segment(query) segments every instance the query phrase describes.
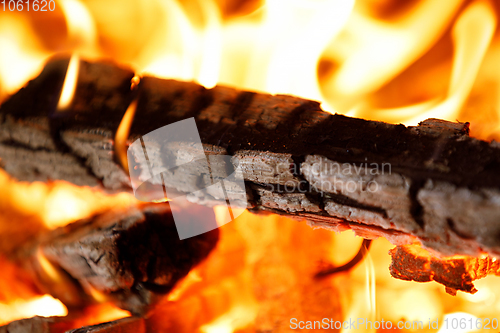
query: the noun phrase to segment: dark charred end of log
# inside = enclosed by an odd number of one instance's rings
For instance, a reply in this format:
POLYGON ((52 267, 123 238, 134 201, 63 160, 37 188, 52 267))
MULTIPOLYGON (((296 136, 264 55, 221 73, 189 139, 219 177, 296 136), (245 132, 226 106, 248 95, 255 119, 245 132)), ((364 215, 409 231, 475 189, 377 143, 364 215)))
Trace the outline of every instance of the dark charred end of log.
POLYGON ((168 203, 143 205, 103 213, 55 230, 42 238, 32 250, 31 267, 42 289, 63 300, 68 299, 68 293, 72 296, 68 303, 72 306, 95 302, 95 292, 100 293, 100 297, 112 301, 118 306, 135 314, 142 315, 154 308, 155 304, 213 250, 217 243, 219 235, 218 229, 180 241, 170 207, 168 203), (59 273, 58 282, 53 284, 40 263, 40 252, 59 273))
POLYGON ((119 261, 122 268, 133 273, 134 283, 130 290, 138 295, 145 295, 151 293, 162 295, 170 292, 177 282, 188 274, 190 270, 204 259, 213 249, 218 241, 219 233, 218 229, 187 239, 180 240, 177 231, 173 218, 171 214, 164 214, 160 215, 153 212, 145 212, 145 223, 138 223, 120 233, 116 240, 119 261))
POLYGON ((0 114, 10 115, 16 119, 43 118, 48 117, 53 132, 55 133, 61 130, 78 128, 84 130, 100 128, 108 130, 115 131, 129 104, 135 96, 135 92, 131 88, 131 81, 134 76, 134 72, 127 68, 120 67, 111 62, 105 62, 93 63, 81 60, 79 66, 78 79, 73 99, 67 110, 57 110, 57 104, 59 100, 69 62, 69 58, 55 58, 48 62, 39 76, 31 81, 17 93, 9 98, 0 108, 0 114))

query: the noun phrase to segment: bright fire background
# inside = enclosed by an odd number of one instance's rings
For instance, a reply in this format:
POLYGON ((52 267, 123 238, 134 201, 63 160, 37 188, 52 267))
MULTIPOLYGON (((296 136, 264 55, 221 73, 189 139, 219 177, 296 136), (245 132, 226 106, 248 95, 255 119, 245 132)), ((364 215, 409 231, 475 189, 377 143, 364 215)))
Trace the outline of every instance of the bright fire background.
MULTIPOLYGON (((47 58, 57 53, 72 53, 88 59, 109 58, 155 76, 196 81, 207 87, 222 84, 250 90, 290 94, 321 101, 324 110, 370 119, 413 125, 430 117, 471 122, 471 135, 488 140, 500 138, 500 37, 497 26, 500 4, 494 0, 269 0, 265 1, 249 0, 55 0, 55 11, 9 11, 9 0, 5 0, 6 10, 0 6, 0 102, 14 93, 39 72, 47 58)), ((472 296, 460 294, 454 298, 443 293, 442 286, 397 281, 389 277, 387 250, 391 247, 385 240, 377 240, 370 252, 372 257, 348 274, 323 282, 319 291, 310 278, 320 259, 341 264, 356 252, 359 241, 349 234, 339 236, 325 231, 314 231, 303 224, 277 217, 259 218, 246 213, 243 218, 222 228, 223 238, 211 258, 191 275, 169 301, 178 308, 187 308, 205 298, 216 301, 199 329, 206 333, 242 331, 254 323, 264 330, 276 324, 262 317, 263 309, 280 306, 261 300, 267 297, 285 302, 312 302, 303 299, 329 289, 340 301, 338 313, 344 318, 357 317, 429 321, 453 313, 462 312, 490 318, 500 312, 500 293, 498 279, 489 278, 476 282, 478 293, 472 296), (259 281, 260 273, 283 282, 283 289, 252 286, 251 281, 259 281), (275 261, 265 267, 282 267, 282 272, 258 273, 267 252, 276 254, 275 261), (297 252, 306 251, 308 242, 322 249, 297 256, 297 252), (300 295, 288 294, 296 287, 303 291, 300 295), (295 257, 312 263, 293 262, 295 257), (232 260, 213 259, 225 255, 232 260), (210 275, 215 270, 222 275, 210 275)), ((7 240, 9 235, 51 229, 116 205, 127 206, 135 201, 128 193, 109 197, 93 189, 75 187, 61 182, 24 184, 16 182, 0 171, 0 204, 0 239, 7 240), (14 217, 23 223, 8 224, 14 217)), ((20 288, 0 292, 0 323, 34 315, 64 315, 67 311, 59 301, 20 288)), ((14 267, 2 276, 0 289, 20 280, 14 267)), ((17 245, 2 241, 1 250, 17 245)))

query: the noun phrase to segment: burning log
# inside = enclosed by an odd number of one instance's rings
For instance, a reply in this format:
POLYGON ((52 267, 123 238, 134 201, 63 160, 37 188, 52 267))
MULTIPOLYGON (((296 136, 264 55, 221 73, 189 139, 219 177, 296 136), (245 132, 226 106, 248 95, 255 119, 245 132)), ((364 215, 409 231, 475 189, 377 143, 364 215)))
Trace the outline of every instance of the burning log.
MULTIPOLYGON (((107 64, 81 62, 78 85, 70 109, 62 112, 54 112, 67 61, 49 62, 42 74, 2 105, 0 112, 0 156, 3 169, 19 180, 39 180, 62 179, 81 185, 99 185, 107 191, 130 191, 129 179, 112 153, 125 147, 113 147, 113 141, 128 104, 135 96, 139 96, 133 122, 127 125, 128 140, 133 141, 160 127, 191 117, 195 118, 201 140, 207 153, 231 155, 238 160, 243 172, 250 209, 255 212, 271 212, 308 220, 311 226, 341 231, 349 229, 366 238, 384 236, 397 245, 417 241, 443 255, 462 254, 476 256, 484 252, 500 256, 500 174, 500 148, 496 142, 489 143, 468 137, 468 125, 429 119, 415 128, 329 114, 321 110, 319 103, 290 96, 245 92, 219 86, 209 90, 194 83, 143 77, 135 89, 127 89, 134 72, 107 64)), ((162 152, 161 144, 157 143, 159 157, 162 152)))
POLYGON ((127 333, 128 332, 138 333, 145 332, 145 324, 143 318, 133 317, 125 318, 101 324, 72 329, 79 324, 79 320, 74 318, 60 317, 34 317, 12 322, 4 326, 0 327, 0 333, 30 333, 34 332, 39 333, 62 333, 66 332, 71 333, 85 333, 83 332, 94 333, 121 332, 127 333))
POLYGON ((404 280, 423 282, 435 281, 445 286, 448 293, 455 296, 458 290, 474 294, 477 291, 472 282, 475 280, 486 277, 489 274, 500 275, 500 263, 495 259, 485 256, 477 258, 464 256, 446 258, 438 258, 432 255, 417 244, 398 246, 390 251, 392 258, 392 262, 390 268, 390 272, 393 277, 404 280))
POLYGON ((131 318, 126 318, 106 323, 104 323, 92 326, 84 327, 68 331, 67 333, 110 333, 114 332, 131 333, 145 333, 146 329, 145 320, 142 318, 133 317, 131 318))
POLYGON ((18 253, 18 260, 34 273, 41 289, 52 294, 63 301, 66 305, 72 306, 98 301, 111 301, 120 307, 136 314, 146 314, 160 298, 167 293, 197 264, 207 256, 214 247, 218 239, 218 229, 184 240, 179 240, 169 204, 165 203, 131 207, 125 210, 112 210, 88 219, 79 221, 44 235, 32 246, 27 246, 24 253, 18 253))

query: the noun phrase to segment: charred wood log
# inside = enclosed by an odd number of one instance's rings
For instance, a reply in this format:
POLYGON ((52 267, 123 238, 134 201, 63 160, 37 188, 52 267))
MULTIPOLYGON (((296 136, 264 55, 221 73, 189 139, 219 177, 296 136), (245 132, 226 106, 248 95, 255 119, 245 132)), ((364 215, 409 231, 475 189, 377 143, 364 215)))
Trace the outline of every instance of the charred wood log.
POLYGON ((33 272, 42 290, 52 294, 69 306, 77 306, 98 301, 111 301, 118 306, 135 314, 144 314, 151 310, 158 300, 172 289, 178 281, 188 274, 191 269, 207 256, 215 246, 218 239, 218 229, 184 240, 179 239, 169 204, 163 204, 152 204, 118 210, 112 210, 71 224, 44 235, 32 246, 25 246, 24 253, 18 252, 18 260, 33 272))
MULTIPOLYGON (((53 104, 46 102, 47 96, 59 96, 59 85, 50 82, 62 82, 65 63, 49 63, 42 74, 1 106, 0 113, 0 155, 2 167, 13 176, 21 180, 63 179, 79 185, 99 185, 108 190, 131 191, 128 178, 113 156, 113 139, 128 102, 139 94, 138 106, 128 140, 133 141, 158 128, 194 116, 203 145, 207 151, 234 156, 242 166, 250 208, 255 212, 268 211, 308 220, 311 225, 340 231, 349 229, 366 238, 384 236, 396 244, 419 241, 425 246, 445 255, 463 254, 476 256, 484 252, 500 256, 500 147, 496 142, 489 143, 468 137, 468 124, 455 124, 431 119, 414 128, 329 114, 321 110, 319 103, 290 96, 245 92, 219 86, 209 90, 194 83, 143 77, 136 90, 126 90, 133 72, 116 67, 83 62, 73 107, 69 111, 54 115, 53 104), (52 87, 50 91, 36 87, 52 87), (29 99, 44 102, 28 103, 29 99)), ((162 155, 162 147, 158 142, 158 154, 162 155)))

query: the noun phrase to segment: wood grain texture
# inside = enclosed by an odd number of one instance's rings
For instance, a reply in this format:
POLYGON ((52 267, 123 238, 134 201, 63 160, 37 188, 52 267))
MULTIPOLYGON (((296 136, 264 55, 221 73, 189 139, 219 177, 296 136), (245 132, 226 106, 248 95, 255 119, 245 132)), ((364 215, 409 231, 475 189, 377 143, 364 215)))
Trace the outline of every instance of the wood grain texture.
POLYGON ((126 209, 115 209, 68 225, 41 236, 34 244, 26 245, 18 251, 18 261, 33 273, 42 290, 60 299, 68 306, 79 306, 103 300, 111 301, 118 306, 135 314, 145 314, 151 310, 157 302, 173 288, 178 281, 188 274, 191 269, 208 256, 218 241, 218 229, 183 240, 179 239, 169 204, 149 204, 130 207, 126 209))
MULTIPOLYGON (((439 254, 463 254, 475 256, 483 252, 500 256, 500 146, 494 142, 487 142, 468 137, 468 124, 457 124, 431 119, 414 128, 329 114, 321 110, 319 103, 291 96, 247 92, 220 86, 208 89, 194 83, 143 77, 136 90, 125 89, 125 83, 134 74, 117 66, 115 75, 112 65, 98 80, 109 80, 100 99, 84 91, 90 90, 100 96, 100 89, 91 89, 92 84, 84 82, 77 92, 74 110, 54 117, 49 105, 40 103, 18 106, 33 93, 39 101, 48 92, 36 90, 38 77, 0 108, 0 157, 3 168, 20 180, 38 180, 63 179, 79 185, 97 185, 108 191, 131 191, 127 176, 113 157, 113 137, 128 102, 138 96, 138 106, 128 140, 133 141, 158 128, 193 116, 206 149, 234 156, 243 166, 249 208, 255 212, 271 212, 308 220, 312 226, 340 230, 351 229, 360 235, 369 238, 384 236, 396 244, 418 241, 439 254), (81 96, 91 96, 90 102, 81 96)), ((54 63, 47 65, 44 77, 60 77, 64 72, 54 63)), ((103 64, 86 63, 80 71, 103 72, 97 68, 103 64)), ((163 149, 159 144, 158 155, 163 149)))

